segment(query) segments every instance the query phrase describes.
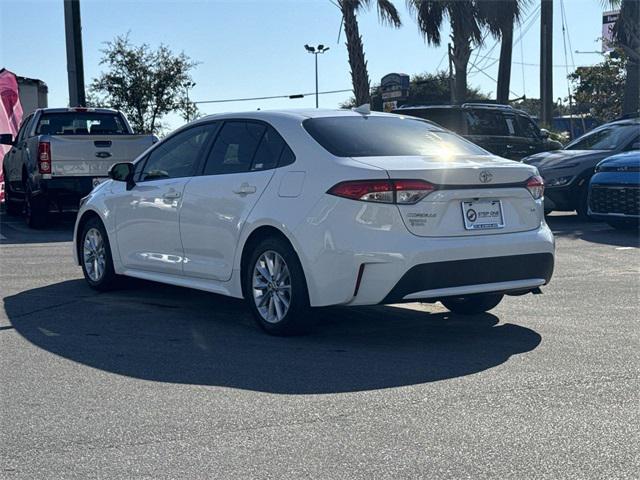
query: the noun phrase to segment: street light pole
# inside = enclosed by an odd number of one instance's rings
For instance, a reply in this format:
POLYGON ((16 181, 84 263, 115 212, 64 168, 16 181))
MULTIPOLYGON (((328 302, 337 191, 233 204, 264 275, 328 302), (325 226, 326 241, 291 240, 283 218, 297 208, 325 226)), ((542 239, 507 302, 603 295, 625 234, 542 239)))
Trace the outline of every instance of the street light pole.
POLYGON ((307 52, 313 54, 315 58, 315 90, 316 108, 319 108, 319 101, 318 72, 318 54, 322 54, 329 50, 329 47, 325 47, 322 43, 316 47, 310 46, 305 43, 305 48, 307 52))

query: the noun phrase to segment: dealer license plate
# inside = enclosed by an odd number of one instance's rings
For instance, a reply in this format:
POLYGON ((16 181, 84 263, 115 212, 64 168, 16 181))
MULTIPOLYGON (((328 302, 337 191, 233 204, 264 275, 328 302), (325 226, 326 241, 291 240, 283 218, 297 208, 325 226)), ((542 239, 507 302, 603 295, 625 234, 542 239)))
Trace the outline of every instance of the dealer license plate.
POLYGON ((462 212, 465 229, 473 230, 499 229, 504 227, 503 214, 500 200, 477 200, 473 201, 462 201, 462 212))

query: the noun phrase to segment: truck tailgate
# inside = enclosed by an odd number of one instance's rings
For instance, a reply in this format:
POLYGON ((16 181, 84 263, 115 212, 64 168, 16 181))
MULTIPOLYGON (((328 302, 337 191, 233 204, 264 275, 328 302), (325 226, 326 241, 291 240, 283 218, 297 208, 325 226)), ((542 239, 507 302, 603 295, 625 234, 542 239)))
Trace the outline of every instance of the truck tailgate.
POLYGON ((68 177, 89 176, 96 177, 107 176, 108 169, 115 163, 135 160, 138 155, 153 144, 153 136, 129 135, 108 136, 104 135, 54 135, 49 137, 51 153, 52 177, 68 177))

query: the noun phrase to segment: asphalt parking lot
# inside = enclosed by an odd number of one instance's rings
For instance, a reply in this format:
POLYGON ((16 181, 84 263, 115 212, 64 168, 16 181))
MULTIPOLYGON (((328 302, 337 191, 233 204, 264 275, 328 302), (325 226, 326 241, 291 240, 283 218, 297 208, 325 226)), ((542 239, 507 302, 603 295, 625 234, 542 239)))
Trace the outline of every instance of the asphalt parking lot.
POLYGON ((0 216, 0 287, 4 305, 0 313, 0 478, 123 478, 366 478, 638 478, 640 467, 640 256, 638 232, 618 232, 601 223, 582 222, 574 215, 558 215, 548 219, 558 241, 555 276, 542 294, 508 298, 490 314, 468 318, 451 315, 438 304, 322 310, 320 325, 306 338, 273 338, 258 331, 242 302, 206 293, 136 281, 129 282, 120 290, 101 295, 89 289, 71 258, 72 218, 61 219, 44 231, 29 231, 19 219, 0 216))

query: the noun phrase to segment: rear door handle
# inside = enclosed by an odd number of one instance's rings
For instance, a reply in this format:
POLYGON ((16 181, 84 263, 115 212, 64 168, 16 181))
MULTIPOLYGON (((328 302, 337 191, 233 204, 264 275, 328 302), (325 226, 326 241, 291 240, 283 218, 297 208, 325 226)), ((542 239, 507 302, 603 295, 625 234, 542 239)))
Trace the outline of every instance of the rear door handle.
POLYGON ((164 194, 163 193, 163 198, 168 199, 176 199, 181 197, 181 193, 177 191, 172 191, 174 192, 168 192, 164 194))
POLYGON ((244 183, 232 191, 235 193, 241 195, 253 194, 257 191, 257 187, 247 184, 249 183, 244 183))

